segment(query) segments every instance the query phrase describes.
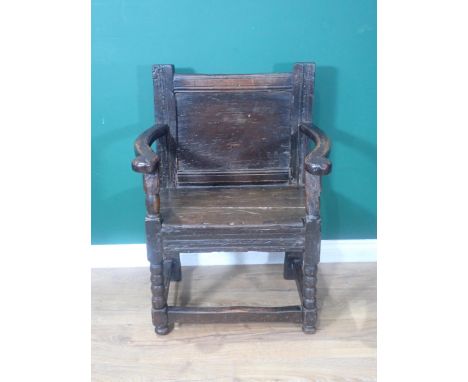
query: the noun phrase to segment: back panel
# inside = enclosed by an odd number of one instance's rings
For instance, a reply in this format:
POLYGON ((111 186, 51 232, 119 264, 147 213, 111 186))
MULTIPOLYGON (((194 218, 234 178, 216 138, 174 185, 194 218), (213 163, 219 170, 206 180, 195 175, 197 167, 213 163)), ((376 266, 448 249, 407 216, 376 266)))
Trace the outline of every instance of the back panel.
POLYGON ((285 183, 289 182, 292 93, 291 74, 277 74, 275 75, 240 75, 220 76, 176 75, 174 79, 174 90, 177 108, 177 180, 179 185, 230 184, 264 184, 285 183))
POLYGON ((313 84, 313 64, 295 64, 293 73, 237 75, 208 75, 174 74, 173 65, 155 65, 153 69, 156 122, 169 124, 170 128, 164 147, 160 147, 162 162, 162 187, 178 187, 224 185, 291 184, 301 183, 301 168, 303 158, 304 142, 298 131, 298 123, 310 119, 313 84))

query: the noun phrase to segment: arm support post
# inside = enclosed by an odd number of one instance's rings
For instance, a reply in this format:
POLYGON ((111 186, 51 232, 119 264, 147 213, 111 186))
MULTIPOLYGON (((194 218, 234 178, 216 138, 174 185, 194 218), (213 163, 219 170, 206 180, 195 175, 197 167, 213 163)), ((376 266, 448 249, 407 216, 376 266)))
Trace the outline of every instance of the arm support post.
POLYGON ((316 289, 317 277, 317 265, 320 260, 321 234, 320 205, 321 179, 323 175, 327 175, 331 170, 331 163, 326 157, 330 149, 330 142, 324 133, 317 127, 311 124, 300 124, 300 131, 315 142, 315 147, 305 158, 304 164, 306 204, 305 241, 305 247, 302 265, 302 298, 303 330, 306 334, 315 332, 317 317, 316 289))
POLYGON ((134 146, 136 157, 132 162, 132 167, 134 171, 143 174, 143 184, 146 197, 146 209, 147 211, 145 220, 146 236, 147 257, 150 263, 151 279, 152 305, 152 318, 156 333, 163 335, 169 332, 167 308, 167 295, 164 277, 164 272, 163 253, 161 236, 160 199, 160 178, 159 173, 160 157, 150 148, 154 141, 166 135, 168 131, 168 125, 156 125, 141 134, 137 139, 134 146))
POLYGON ((309 172, 305 172, 305 183, 306 205, 306 210, 307 216, 312 216, 318 218, 320 217, 320 203, 321 181, 321 176, 317 175, 313 175, 309 172))

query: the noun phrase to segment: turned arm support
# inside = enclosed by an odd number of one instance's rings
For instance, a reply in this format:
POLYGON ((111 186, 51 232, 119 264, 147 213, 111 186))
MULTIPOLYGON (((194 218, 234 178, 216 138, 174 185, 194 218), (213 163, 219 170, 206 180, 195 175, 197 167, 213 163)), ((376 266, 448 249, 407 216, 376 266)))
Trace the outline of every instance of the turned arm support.
POLYGON ((304 162, 305 176, 306 208, 308 218, 317 219, 320 217, 320 203, 321 181, 321 177, 330 173, 332 166, 331 162, 326 157, 330 150, 330 141, 323 131, 316 126, 309 123, 303 123, 299 125, 300 131, 310 139, 314 141, 315 145, 314 149, 306 155, 304 162))
POLYGON ((168 131, 168 125, 156 125, 143 132, 136 140, 134 146, 136 158, 132 162, 132 167, 134 171, 145 174, 154 174, 157 170, 160 160, 158 155, 152 150, 151 145, 158 139, 166 135, 168 131))

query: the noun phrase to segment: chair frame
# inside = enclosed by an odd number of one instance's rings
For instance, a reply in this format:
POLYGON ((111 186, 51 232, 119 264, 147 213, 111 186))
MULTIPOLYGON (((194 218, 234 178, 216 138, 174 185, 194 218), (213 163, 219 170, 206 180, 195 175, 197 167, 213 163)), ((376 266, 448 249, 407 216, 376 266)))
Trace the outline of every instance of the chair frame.
MULTIPOLYGON (((320 210, 321 177, 331 172, 331 162, 326 158, 330 149, 330 142, 322 130, 313 124, 311 119, 315 67, 314 63, 297 63, 290 77, 292 82, 291 89, 294 101, 291 108, 294 120, 292 134, 293 144, 297 149, 292 157, 296 159, 297 167, 291 166, 291 177, 288 184, 294 183, 304 188, 306 213, 303 220, 303 227, 298 235, 302 237, 301 248, 290 248, 285 245, 277 245, 270 251, 285 251, 284 270, 284 279, 295 280, 300 298, 301 305, 277 307, 253 307, 243 306, 221 307, 193 307, 167 306, 167 299, 171 281, 181 281, 181 268, 179 252, 169 253, 164 250, 164 216, 161 216, 160 199, 161 189, 170 191, 181 186, 177 179, 177 125, 176 100, 174 96, 175 81, 184 81, 184 75, 175 75, 173 65, 153 65, 156 124, 141 134, 135 141, 135 149, 136 157, 132 163, 133 170, 143 175, 143 182, 146 199, 146 215, 145 219, 147 256, 150 263, 152 302, 152 318, 156 334, 163 335, 169 333, 174 323, 251 322, 289 322, 302 323, 302 328, 305 333, 314 333, 316 329, 317 313, 316 293, 317 267, 320 260, 321 227, 320 210), (311 151, 307 152, 308 145, 311 140, 316 145, 311 151), (152 150, 152 144, 158 142, 158 153, 152 150)), ((238 87, 238 91, 242 93, 244 84, 242 75, 216 75, 217 79, 238 87)), ((235 237, 230 248, 237 251, 258 250, 264 248, 261 243, 253 246, 236 242, 235 237)), ((210 75, 205 75, 199 80, 207 87, 210 83, 210 75)), ((215 251, 220 250, 214 237, 209 250, 215 251)), ((292 233, 285 230, 279 232, 280 237, 288 238, 292 233)), ((272 79, 268 75, 256 75, 261 81, 265 78, 272 79)), ((207 186, 217 187, 208 180, 207 186)), ((250 85, 253 77, 249 77, 250 85)))

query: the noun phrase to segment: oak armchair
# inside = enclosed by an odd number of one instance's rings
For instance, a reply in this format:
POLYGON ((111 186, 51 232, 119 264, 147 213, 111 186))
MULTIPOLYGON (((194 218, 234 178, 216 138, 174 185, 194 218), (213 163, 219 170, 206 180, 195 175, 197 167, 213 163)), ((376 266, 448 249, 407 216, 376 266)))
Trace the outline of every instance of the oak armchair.
POLYGON ((209 75, 175 74, 173 65, 153 65, 156 124, 138 137, 135 143, 136 158, 132 162, 133 170, 143 174, 147 213, 145 220, 146 228, 147 256, 150 263, 153 323, 157 334, 167 334, 174 322, 217 322, 286 321, 302 323, 304 333, 314 333, 317 316, 316 292, 317 268, 320 258, 320 207, 321 177, 330 173, 331 163, 326 157, 330 148, 329 139, 311 120, 315 67, 314 63, 297 63, 291 73, 239 75, 209 75), (170 281, 181 281, 180 252, 263 251, 285 252, 284 278, 296 281, 301 305, 278 307, 235 307, 223 308, 167 306, 167 299, 170 281), (314 142, 315 146, 309 153, 309 141, 314 142), (156 141, 158 145, 157 153, 151 147, 156 141))

